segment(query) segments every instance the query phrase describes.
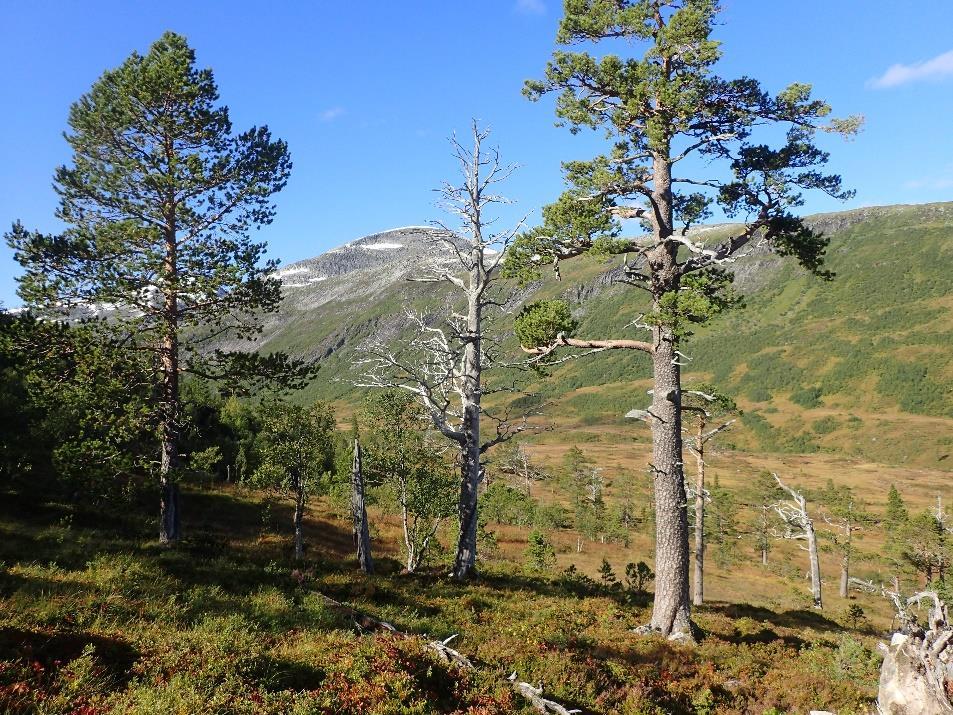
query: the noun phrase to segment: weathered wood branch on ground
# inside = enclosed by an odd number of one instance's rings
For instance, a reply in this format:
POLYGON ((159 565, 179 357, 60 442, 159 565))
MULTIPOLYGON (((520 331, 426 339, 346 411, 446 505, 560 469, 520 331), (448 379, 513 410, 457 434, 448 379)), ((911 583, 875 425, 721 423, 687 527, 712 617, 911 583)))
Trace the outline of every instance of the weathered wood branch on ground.
MULTIPOLYGON (((425 637, 401 631, 390 624, 375 618, 337 601, 322 593, 317 592, 330 609, 350 619, 358 629, 368 631, 381 631, 390 632, 404 637, 423 641, 427 647, 435 652, 440 659, 449 664, 453 664, 464 670, 473 670, 477 669, 470 659, 448 645, 458 635, 455 634, 444 640, 429 640, 425 637)), ((543 689, 519 680, 515 671, 507 679, 513 691, 528 701, 537 711, 546 715, 571 715, 583 713, 578 709, 569 709, 557 702, 543 697, 543 689)))

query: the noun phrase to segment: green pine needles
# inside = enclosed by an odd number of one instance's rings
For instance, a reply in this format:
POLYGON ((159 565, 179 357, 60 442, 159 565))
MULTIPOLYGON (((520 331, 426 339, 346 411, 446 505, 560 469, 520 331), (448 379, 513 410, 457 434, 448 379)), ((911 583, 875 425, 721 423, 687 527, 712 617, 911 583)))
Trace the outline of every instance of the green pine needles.
POLYGON ((252 241, 251 232, 273 221, 276 209, 271 197, 285 186, 292 166, 287 146, 262 126, 234 133, 226 106, 222 106, 211 70, 197 68, 193 51, 181 35, 167 32, 143 55, 134 52, 119 68, 107 71, 71 108, 65 137, 73 152, 71 162, 56 171, 54 185, 60 199, 57 215, 67 226, 59 236, 28 231, 17 222, 6 237, 24 271, 19 291, 25 302, 43 317, 64 319, 91 318, 107 340, 133 354, 148 357, 150 378, 155 386, 151 403, 160 434, 159 471, 163 487, 161 541, 178 539, 176 479, 183 460, 179 445, 182 428, 179 376, 184 373, 225 382, 234 390, 239 382, 297 384, 309 373, 306 367, 280 354, 261 356, 251 352, 215 349, 209 345, 248 338, 260 331, 262 314, 277 311, 281 296, 279 282, 271 276, 277 262, 264 259, 265 244, 252 241))

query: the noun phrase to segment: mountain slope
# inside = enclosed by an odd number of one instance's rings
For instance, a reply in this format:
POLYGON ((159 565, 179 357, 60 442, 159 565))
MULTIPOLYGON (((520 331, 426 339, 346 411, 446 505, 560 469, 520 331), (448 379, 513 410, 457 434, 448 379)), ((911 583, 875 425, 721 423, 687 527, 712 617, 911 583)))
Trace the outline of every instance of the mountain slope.
MULTIPOLYGON (((703 329, 686 344, 686 380, 711 380, 738 397, 745 409, 744 426, 730 437, 744 449, 789 452, 829 451, 889 463, 944 467, 953 445, 953 203, 869 208, 810 217, 809 224, 831 236, 827 267, 838 275, 827 283, 758 246, 731 267, 748 305, 703 329)), ((320 361, 322 371, 302 398, 353 399, 354 362, 370 335, 396 341, 404 326, 404 310, 434 311, 445 295, 439 286, 405 281, 426 260, 448 260, 434 245, 432 229, 408 228, 368 236, 314 259, 290 265, 281 271, 287 292, 283 311, 272 319, 263 337, 264 349, 284 349, 320 361)), ((559 424, 578 428, 624 422, 623 413, 646 402, 648 365, 643 356, 622 351, 565 363, 536 388, 545 413, 556 416, 559 424)), ((580 336, 636 336, 627 326, 646 306, 638 291, 613 282, 620 259, 583 258, 564 263, 559 283, 550 274, 526 291, 525 299, 560 296, 570 302, 580 322, 580 336)), ((730 231, 732 226, 714 226, 700 232, 706 241, 730 231)), ((510 318, 504 315, 499 328, 506 333, 510 318)))

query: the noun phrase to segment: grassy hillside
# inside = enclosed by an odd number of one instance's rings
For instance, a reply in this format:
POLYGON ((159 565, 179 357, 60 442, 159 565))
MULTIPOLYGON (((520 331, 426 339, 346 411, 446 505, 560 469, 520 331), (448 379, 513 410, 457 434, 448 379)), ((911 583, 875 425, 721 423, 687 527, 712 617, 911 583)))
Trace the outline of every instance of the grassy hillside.
MULTIPOLYGON (((953 448, 953 246, 953 203, 872 208, 810 217, 809 221, 831 238, 826 267, 837 275, 831 282, 812 277, 789 262, 758 249, 732 266, 747 304, 700 330, 683 348, 691 360, 685 370, 686 380, 711 380, 737 397, 747 414, 730 439, 741 449, 776 453, 829 453, 892 464, 946 468, 953 448)), ((368 339, 381 336, 395 344, 405 337, 404 310, 439 311, 444 299, 438 287, 406 282, 366 286, 375 278, 354 274, 353 296, 309 308, 301 293, 290 292, 283 313, 267 331, 265 349, 284 349, 319 361, 322 373, 298 399, 329 399, 352 404, 360 397, 351 384, 360 374, 354 365, 368 339)), ((549 380, 532 385, 545 416, 567 425, 618 424, 627 410, 644 405, 649 367, 641 355, 616 352, 564 364, 549 380)), ((523 299, 562 297, 572 303, 583 336, 637 336, 627 325, 646 307, 639 291, 611 282, 611 271, 620 260, 584 258, 564 262, 561 282, 549 272, 521 294, 523 299)), ((495 320, 498 333, 508 335, 512 311, 495 320)), ((720 226, 701 234, 710 241, 731 230, 720 226)), ((506 344, 514 359, 520 354, 512 338, 506 344)))
MULTIPOLYGON (((740 449, 778 453, 829 453, 892 464, 946 468, 953 448, 953 269, 953 204, 875 208, 811 218, 831 236, 827 266, 837 277, 825 282, 776 257, 760 255, 742 259, 736 268, 747 304, 700 330, 683 348, 691 361, 685 369, 686 382, 708 379, 737 397, 746 411, 742 426, 729 437, 740 449)), ((546 413, 569 425, 620 424, 624 413, 647 402, 649 367, 643 356, 620 351, 568 363, 557 369, 552 379, 537 386, 541 399, 554 403, 546 413)), ((612 262, 586 261, 565 267, 561 284, 545 281, 539 294, 571 299, 580 319, 579 335, 593 337, 633 335, 625 326, 645 308, 638 291, 621 286, 606 286, 596 279, 612 262)))
MULTIPOLYGON (((631 634, 631 628, 647 620, 649 598, 583 578, 527 572, 521 565, 526 532, 500 527, 498 551, 481 564, 481 578, 462 586, 446 579, 443 566, 415 576, 399 575, 393 556, 398 541, 394 519, 372 513, 379 574, 368 578, 355 572, 347 527, 324 502, 309 511, 306 528, 310 545, 305 563, 291 563, 287 507, 258 493, 222 486, 185 494, 187 540, 173 550, 155 546, 151 509, 128 506, 119 512, 51 503, 28 493, 4 492, 0 509, 0 711, 43 713, 481 713, 531 713, 507 687, 504 677, 514 671, 568 705, 593 713, 792 713, 825 708, 844 714, 866 712, 878 675, 873 636, 883 624, 883 616, 848 625, 840 606, 821 615, 806 610, 797 578, 766 571, 758 583, 776 583, 770 603, 749 596, 750 569, 732 569, 716 600, 696 614, 706 636, 696 649, 631 634), (459 633, 453 645, 476 662, 478 673, 466 673, 439 661, 414 638, 365 632, 330 605, 325 595, 392 623, 403 631, 443 638, 459 633)), ((626 561, 647 556, 642 542, 629 548, 600 546, 619 574, 626 561)), ((573 557, 561 548, 560 567, 573 557)))

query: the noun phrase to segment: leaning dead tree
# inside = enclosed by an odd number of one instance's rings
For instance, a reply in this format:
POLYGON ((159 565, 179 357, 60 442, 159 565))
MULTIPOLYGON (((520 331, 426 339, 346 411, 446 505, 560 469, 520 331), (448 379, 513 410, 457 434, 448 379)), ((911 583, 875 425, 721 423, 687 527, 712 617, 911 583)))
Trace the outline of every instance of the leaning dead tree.
POLYGON ((899 592, 882 589, 883 594, 893 602, 900 624, 889 645, 880 644, 884 659, 881 669, 877 706, 880 712, 890 715, 953 715, 953 702, 951 696, 953 684, 953 627, 950 623, 947 606, 934 591, 924 591, 903 599, 899 592), (930 604, 925 625, 921 624, 912 610, 913 606, 920 607, 925 600, 930 604))
POLYGON ((775 504, 774 508, 786 525, 786 530, 779 536, 789 539, 805 541, 805 545, 800 547, 808 553, 813 604, 814 609, 823 609, 822 599, 821 578, 816 535, 813 521, 809 514, 806 499, 801 492, 784 484, 777 474, 773 474, 779 487, 789 495, 789 499, 782 500, 775 504))
POLYGON ((351 480, 352 492, 351 505, 353 525, 353 535, 359 567, 363 572, 368 574, 373 573, 374 567, 371 552, 368 521, 365 500, 365 487, 361 446, 359 438, 355 437, 353 445, 353 460, 351 474, 351 480))
POLYGON ((407 314, 408 326, 414 337, 398 348, 380 343, 370 346, 362 363, 365 370, 362 386, 411 390, 429 415, 437 430, 456 446, 461 477, 458 506, 459 534, 453 568, 454 577, 464 579, 475 569, 479 486, 484 476, 483 454, 493 446, 506 441, 528 427, 525 417, 514 418, 509 414, 492 415, 481 402, 489 391, 484 383, 484 372, 495 362, 488 327, 491 309, 505 307, 507 302, 498 281, 504 251, 522 228, 522 223, 501 232, 489 231, 488 208, 509 202, 495 192, 495 186, 508 178, 517 167, 503 164, 498 151, 482 146, 490 132, 472 123, 472 149, 464 147, 455 137, 451 139, 454 154, 464 179, 461 185, 446 183, 439 191, 442 207, 462 224, 456 231, 437 221, 433 262, 410 280, 450 286, 453 297, 440 317, 407 314), (480 420, 485 416, 495 429, 491 437, 485 438, 480 420))

